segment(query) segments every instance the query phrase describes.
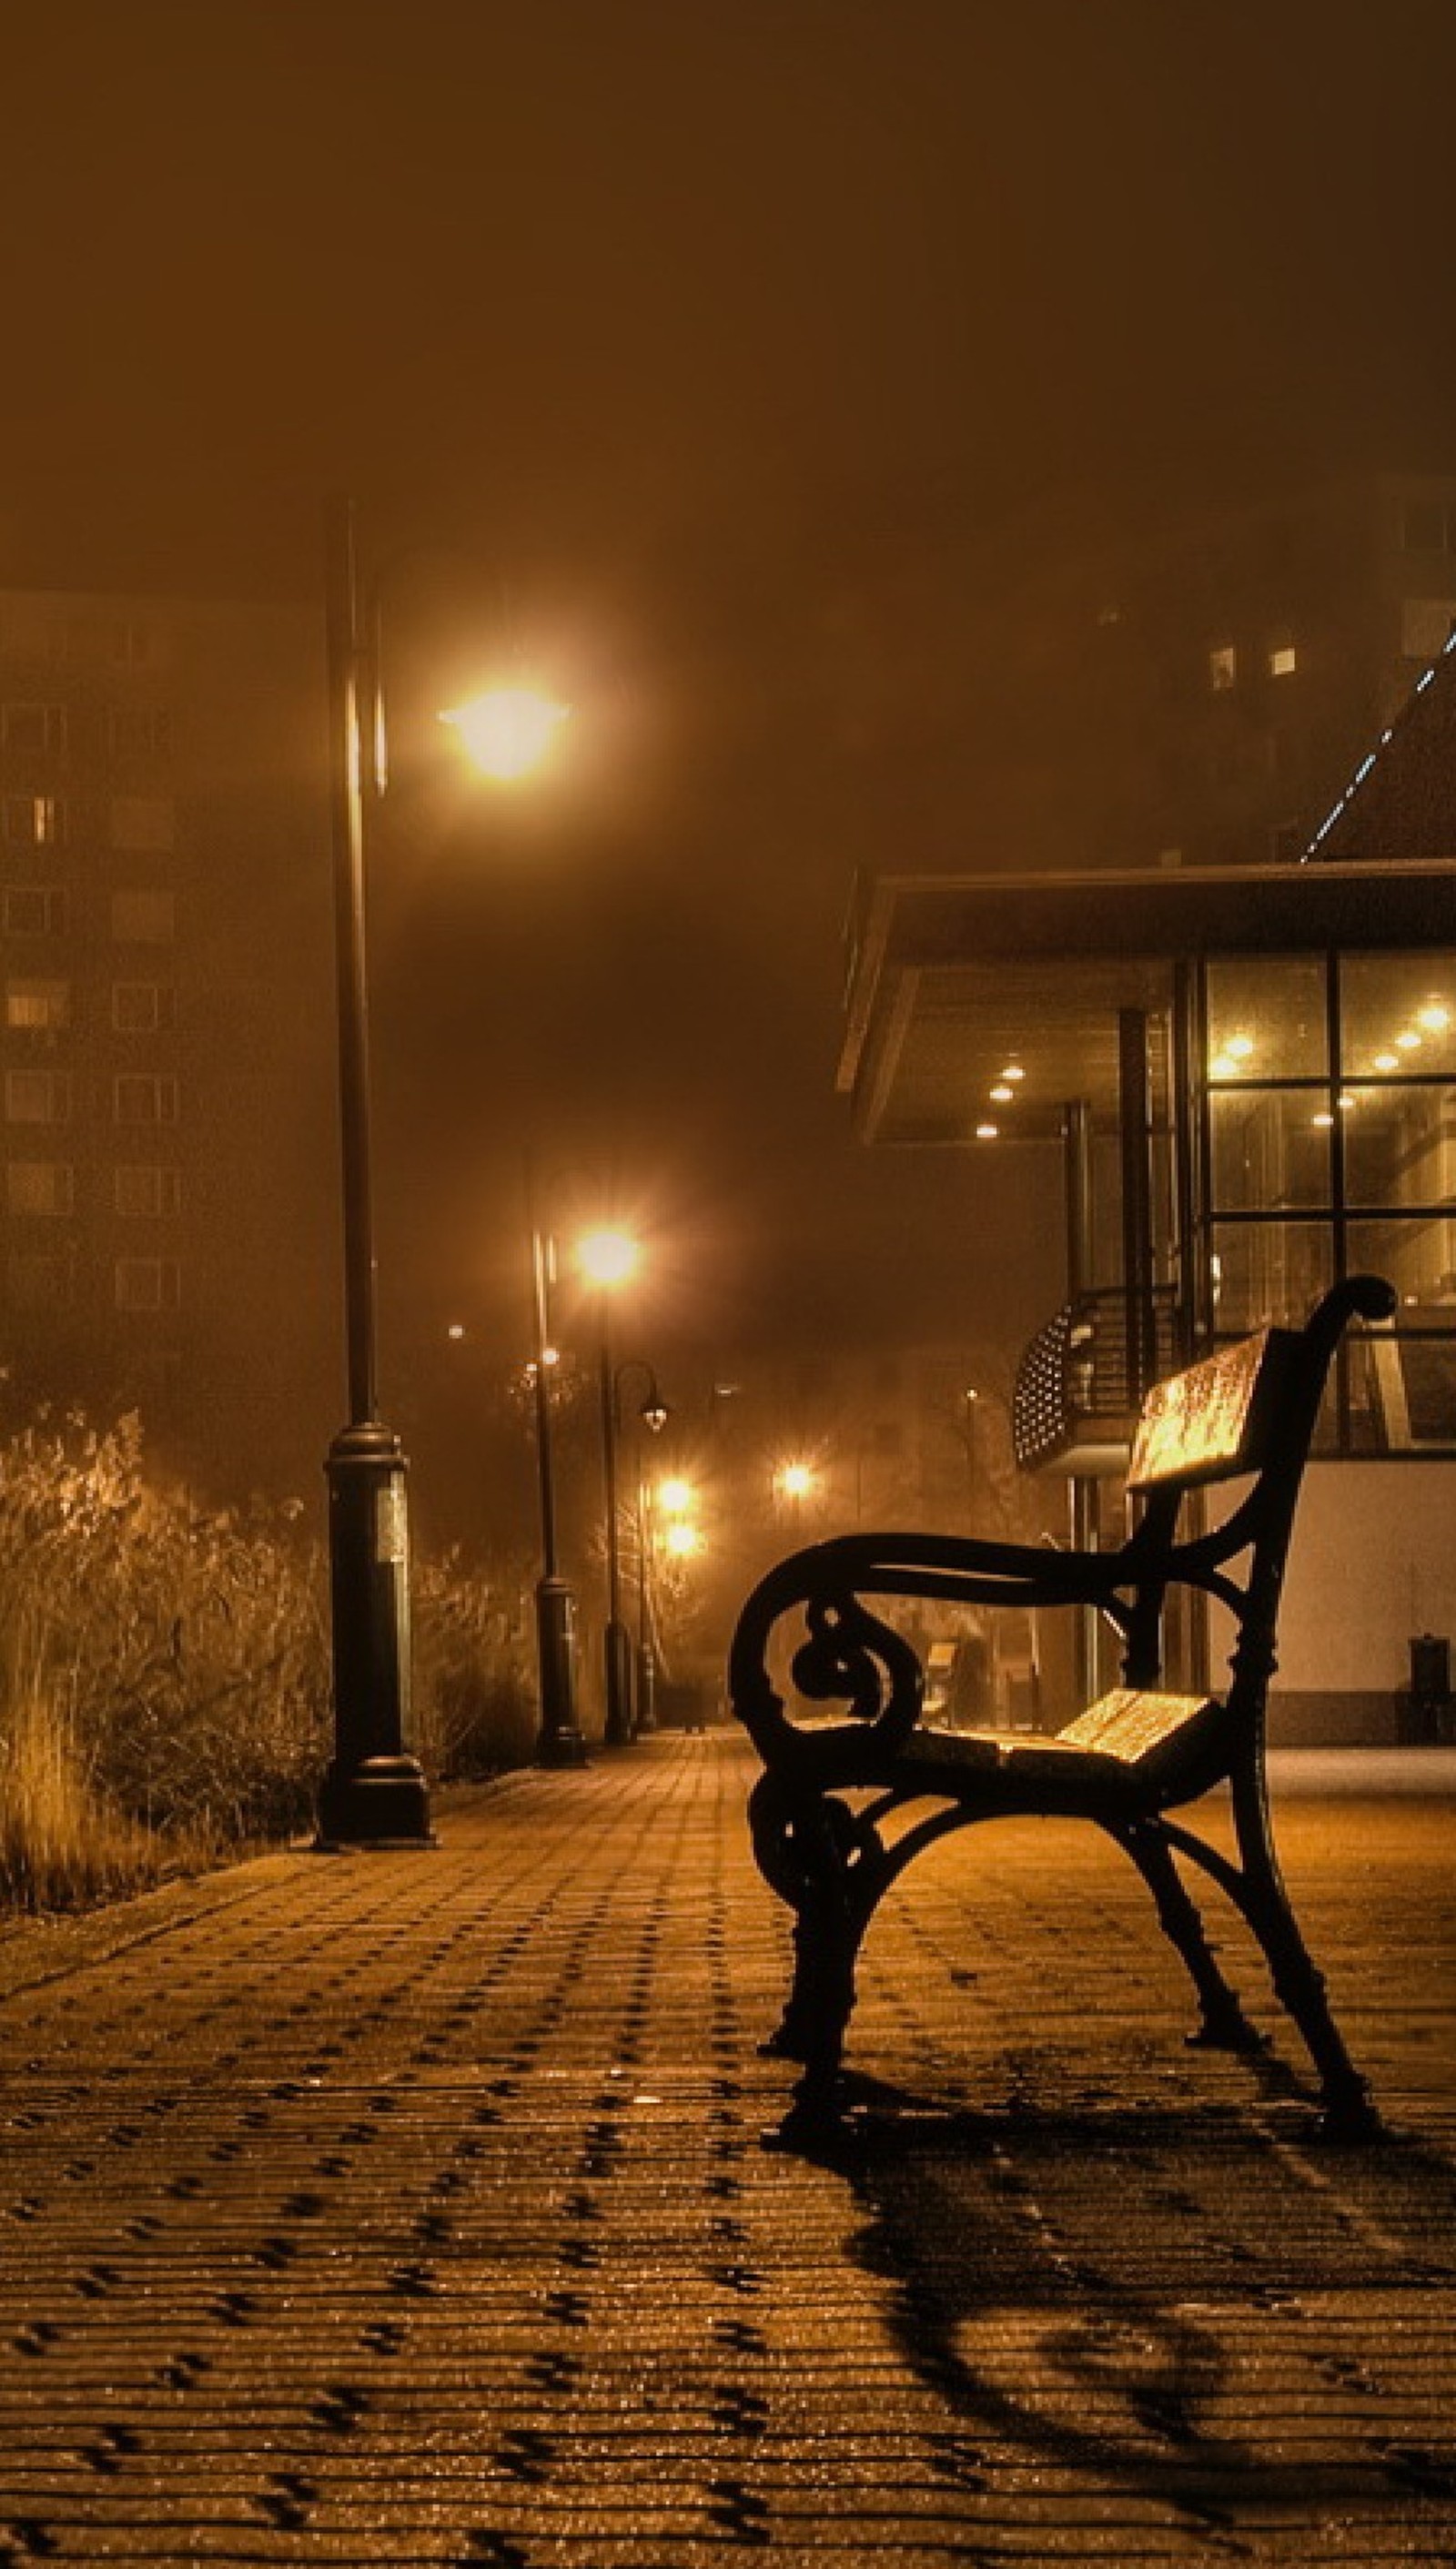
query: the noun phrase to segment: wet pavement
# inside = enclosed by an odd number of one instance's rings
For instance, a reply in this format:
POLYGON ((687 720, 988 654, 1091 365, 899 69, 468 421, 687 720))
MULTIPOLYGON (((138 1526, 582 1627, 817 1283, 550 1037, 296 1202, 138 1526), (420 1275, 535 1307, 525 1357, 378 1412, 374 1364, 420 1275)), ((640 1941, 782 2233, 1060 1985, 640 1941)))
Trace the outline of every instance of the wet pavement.
POLYGON ((1306 1933, 1391 2131, 1382 2146, 1321 2143, 1295 2038, 1269 2003, 1258 1955, 1227 1911, 1218 1923, 1225 1961, 1274 2044, 1257 2061, 1184 2050, 1187 1991, 1133 1871, 1085 1827, 1020 1821, 963 1833, 918 1862, 873 1931, 850 2047, 865 2103, 851 2138, 816 2161, 763 2146, 788 2103, 791 2071, 755 2051, 783 1997, 787 1921, 752 1869, 743 1814, 753 1760, 735 1732, 644 1741, 579 1773, 528 1774, 442 1805, 437 1850, 334 1858, 289 1851, 81 1920, 0 1932, 0 2562, 442 2563, 472 2569, 691 2569, 743 2559, 839 2563, 1456 2561, 1456 1771, 1438 1752, 1353 1781, 1279 1764, 1275 1829, 1306 1933))

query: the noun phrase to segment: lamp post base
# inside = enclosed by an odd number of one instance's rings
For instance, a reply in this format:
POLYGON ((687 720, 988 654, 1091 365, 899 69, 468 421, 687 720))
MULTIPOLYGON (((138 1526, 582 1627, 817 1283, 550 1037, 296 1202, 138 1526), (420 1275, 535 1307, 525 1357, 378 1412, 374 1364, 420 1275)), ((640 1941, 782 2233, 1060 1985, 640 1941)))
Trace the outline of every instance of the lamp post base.
POLYGON ((331 1770, 320 1789, 314 1851, 327 1853, 358 1849, 381 1851, 427 1848, 438 1843, 430 1824, 428 1792, 423 1771, 411 1756, 373 1758, 349 1771, 331 1770))
POLYGON ((407 1746, 410 1706, 410 1633, 405 1455, 396 1435, 373 1419, 348 1426, 335 1438, 327 1458, 335 1726, 334 1756, 318 1797, 320 1848, 433 1846, 425 1773, 407 1746))
POLYGON ((586 1744, 575 1715, 575 1599, 568 1582, 548 1575, 538 1583, 536 1595, 542 1722, 537 1745, 537 1763, 547 1768, 579 1767, 588 1762, 586 1744))

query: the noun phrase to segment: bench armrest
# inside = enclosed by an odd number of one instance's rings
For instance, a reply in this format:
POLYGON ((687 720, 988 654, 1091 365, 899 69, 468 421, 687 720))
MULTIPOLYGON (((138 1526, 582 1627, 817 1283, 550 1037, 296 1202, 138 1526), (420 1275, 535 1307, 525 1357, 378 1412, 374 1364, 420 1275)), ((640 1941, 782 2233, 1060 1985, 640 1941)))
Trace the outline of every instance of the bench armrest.
MULTIPOLYGON (((769 1676, 768 1657, 773 1631, 785 1616, 801 1611, 808 1636, 793 1654, 794 1688, 807 1702, 842 1702, 852 1719, 841 1728, 845 1782, 863 1762, 854 1745, 870 1738, 877 1751, 898 1749, 910 1734, 921 1708, 924 1674, 917 1654, 906 1638, 868 1608, 866 1597, 897 1597, 996 1607, 1091 1606, 1115 1611, 1129 1574, 1121 1552, 1094 1554, 944 1535, 854 1534, 807 1547, 783 1559, 756 1587, 740 1615, 729 1654, 729 1693, 734 1707, 769 1764, 792 1761, 798 1732, 769 1676)), ((816 1768, 822 1774, 828 1748, 823 1725, 816 1725, 816 1768)))

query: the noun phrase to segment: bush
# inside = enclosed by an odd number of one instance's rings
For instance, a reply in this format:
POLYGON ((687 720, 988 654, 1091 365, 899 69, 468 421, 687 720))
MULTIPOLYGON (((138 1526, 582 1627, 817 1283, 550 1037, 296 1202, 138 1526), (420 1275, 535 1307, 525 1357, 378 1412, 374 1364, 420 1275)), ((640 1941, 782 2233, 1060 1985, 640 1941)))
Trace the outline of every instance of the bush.
POLYGON ((523 1604, 528 1589, 524 1569, 497 1577, 469 1574, 457 1549, 437 1562, 418 1562, 413 1577, 415 1747, 429 1774, 442 1780, 477 1778, 530 1762, 534 1754, 537 1724, 532 1658, 523 1604))
MULTIPOLYGON (((207 1512, 148 1479, 137 1418, 100 1432, 74 1413, 58 1422, 43 1416, 0 1449, 0 1900, 34 1908, 93 1898, 305 1829, 331 1745, 326 1568, 318 1545, 301 1530, 302 1505, 207 1512)), ((432 1778, 485 1774, 530 1756, 535 1726, 516 1588, 469 1574, 455 1555, 415 1574, 415 1701, 418 1750, 432 1778)))

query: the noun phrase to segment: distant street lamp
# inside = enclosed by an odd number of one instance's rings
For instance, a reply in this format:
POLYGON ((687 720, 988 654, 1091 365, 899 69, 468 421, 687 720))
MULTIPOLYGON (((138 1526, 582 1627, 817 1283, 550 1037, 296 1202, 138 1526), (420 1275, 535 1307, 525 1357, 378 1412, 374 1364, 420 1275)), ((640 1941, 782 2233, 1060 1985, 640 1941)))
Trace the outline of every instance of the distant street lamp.
POLYGON ((819 1474, 813 1466, 801 1460, 790 1460, 780 1465, 773 1475, 773 1485, 776 1496, 795 1515, 801 1514, 806 1503, 819 1487, 819 1474))
POLYGON ((605 1740, 608 1745, 627 1745, 631 1736, 631 1693, 630 1641, 621 1613, 620 1557, 617 1518, 617 1462, 616 1407, 610 1331, 610 1297, 635 1272, 641 1255, 636 1241, 620 1230, 602 1229, 588 1234, 577 1245, 577 1260, 583 1274, 597 1291, 599 1308, 598 1358, 608 1607, 604 1639, 605 1740))
MULTIPOLYGON (((401 1441, 378 1412, 364 842, 364 698, 373 717, 372 791, 382 794, 385 782, 377 639, 361 635, 353 507, 342 500, 328 514, 326 616, 331 834, 334 886, 344 1248, 344 1303, 349 1419, 328 1452, 334 1754, 318 1796, 319 1847, 424 1847, 433 1843, 425 1776, 410 1746, 410 1609, 406 1459, 401 1441)), ((464 735, 466 707, 454 716, 464 735)))

